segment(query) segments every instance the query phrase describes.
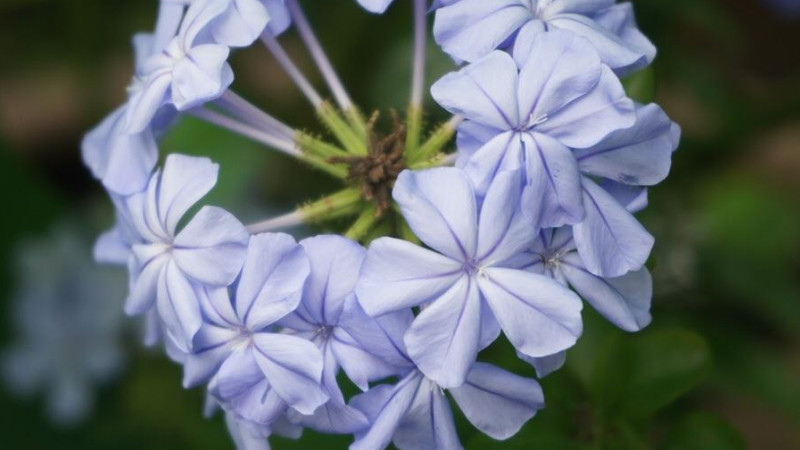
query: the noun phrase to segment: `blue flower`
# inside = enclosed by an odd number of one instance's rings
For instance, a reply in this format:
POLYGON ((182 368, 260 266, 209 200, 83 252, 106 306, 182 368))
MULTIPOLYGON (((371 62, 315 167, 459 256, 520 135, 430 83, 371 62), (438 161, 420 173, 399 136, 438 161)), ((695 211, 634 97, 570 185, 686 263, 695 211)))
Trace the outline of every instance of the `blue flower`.
POLYGON ((202 0, 196 0, 187 10, 177 35, 162 49, 153 48, 154 53, 138 67, 125 113, 125 129, 130 133, 140 133, 148 127, 161 107, 169 105, 180 111, 185 111, 220 96, 229 87, 233 80, 233 73, 227 61, 230 51, 227 46, 208 41, 209 26, 224 17, 229 5, 225 2, 202 0))
POLYGON ((625 94, 618 80, 591 52, 584 39, 553 30, 536 41, 536 46, 519 71, 509 55, 496 52, 439 81, 431 90, 437 101, 452 112, 464 115, 467 119, 458 130, 459 164, 474 181, 479 193, 484 192, 497 171, 524 168, 527 186, 523 194, 524 211, 541 227, 557 227, 567 224, 574 224, 576 241, 589 270, 598 275, 613 277, 641 268, 649 255, 654 240, 635 219, 586 176, 603 177, 631 185, 652 185, 662 181, 669 171, 671 156, 678 143, 680 130, 657 105, 636 106, 625 94), (542 65, 553 68, 549 72, 539 70, 542 65))
MULTIPOLYGON (((457 435, 449 402, 443 389, 419 371, 413 369, 395 385, 380 385, 354 398, 351 404, 361 410, 370 418, 371 426, 367 431, 356 434, 356 441, 350 446, 350 450, 373 450, 386 448, 390 443, 403 450, 420 449, 459 450, 463 448, 457 435)), ((484 433, 498 440, 505 440, 517 433, 522 426, 545 405, 541 388, 535 380, 523 378, 491 365, 483 363, 475 363, 470 370, 463 385, 447 390, 469 422, 484 433)))
POLYGON ((539 222, 542 227, 553 227, 582 221, 584 216, 580 185, 580 170, 571 149, 592 147, 614 131, 631 127, 635 122, 634 104, 626 95, 619 80, 597 57, 584 39, 565 32, 553 31, 538 39, 536 48, 519 71, 512 57, 503 52, 495 52, 455 73, 448 74, 433 86, 432 93, 437 102, 451 112, 462 115, 467 119, 459 128, 460 164, 476 183, 479 193, 484 193, 496 172, 524 167, 528 184, 539 187, 544 198, 530 201, 543 209, 539 222), (551 67, 545 72, 541 67, 551 67))
POLYGON ((578 250, 587 268, 593 274, 604 277, 617 277, 640 269, 646 261, 652 248, 653 239, 631 214, 642 208, 631 208, 621 195, 642 192, 631 188, 639 186, 652 186, 664 180, 670 170, 672 154, 679 144, 681 130, 656 104, 637 106, 637 120, 633 127, 613 133, 593 147, 573 151, 580 170, 584 174, 581 182, 586 215, 583 222, 573 225, 573 236, 578 250), (599 183, 593 182, 591 178, 600 179, 599 183))
MULTIPOLYGON (((631 332, 639 331, 651 323, 650 307, 652 298, 652 279, 646 267, 619 277, 610 278, 597 276, 588 270, 576 248, 571 229, 566 227, 555 229, 541 230, 530 252, 517 258, 514 263, 519 268, 548 276, 571 288, 587 301, 602 315, 621 329, 631 332)), ((632 187, 606 180, 602 187, 630 212, 635 213, 645 208, 647 204, 647 192, 645 188, 632 187)), ((521 354, 517 356, 533 365, 539 377, 543 377, 561 368, 566 361, 566 352, 561 352, 542 358, 532 358, 521 354)))
POLYGON ((156 304, 159 315, 175 344, 185 350, 191 347, 191 343, 201 324, 200 306, 196 300, 196 291, 203 286, 223 287, 232 283, 240 271, 244 259, 249 233, 237 219, 221 208, 205 206, 177 233, 177 227, 184 214, 216 184, 218 167, 208 159, 171 154, 165 162, 164 170, 153 175, 146 191, 121 199, 119 211, 127 226, 136 233, 129 260, 132 285, 125 307, 128 314, 145 314, 156 304))
POLYGON ((523 354, 536 357, 547 356, 572 346, 582 331, 580 299, 567 289, 547 277, 507 267, 505 262, 529 249, 535 238, 535 229, 523 216, 518 207, 521 184, 519 172, 502 172, 496 177, 480 207, 471 182, 464 172, 455 168, 441 168, 418 172, 405 171, 398 177, 393 195, 412 230, 432 251, 398 239, 382 238, 372 242, 363 266, 356 293, 366 312, 374 316, 418 305, 425 305, 404 337, 408 353, 422 372, 443 387, 456 387, 463 383, 478 352, 497 338, 501 328, 514 346, 523 354))
MULTIPOLYGON (((114 111, 84 137, 81 146, 83 160, 94 176, 111 192, 122 195, 129 195, 144 189, 156 164, 158 157, 158 149, 155 136, 165 128, 171 120, 171 111, 166 110, 148 126, 136 133, 129 133, 126 127, 126 118, 128 107, 127 103, 114 111)), ((148 34, 137 34, 132 41, 136 58, 136 66, 140 68, 152 54, 155 36, 148 34)))
POLYGON ((528 47, 535 44, 542 31, 563 30, 587 38, 605 63, 620 74, 628 73, 648 65, 655 57, 656 49, 638 29, 635 22, 632 6, 628 3, 615 5, 615 0, 495 0, 490 2, 483 0, 449 0, 436 13, 434 33, 437 42, 453 57, 467 61, 475 61, 495 50, 511 46, 528 47))
POLYGON ((296 418, 306 426, 322 432, 347 434, 364 428, 369 424, 363 414, 347 405, 336 380, 340 366, 352 381, 363 390, 368 390, 368 382, 397 374, 399 369, 395 364, 406 364, 405 356, 399 353, 394 342, 379 322, 365 314, 357 302, 353 293, 365 254, 364 249, 356 243, 338 236, 318 236, 300 242, 310 260, 311 274, 306 284, 300 304, 295 311, 280 321, 285 332, 311 341, 322 351, 324 364, 322 383, 332 399, 311 416, 296 418))
POLYGON ((204 289, 198 292, 198 299, 203 311, 203 324, 194 340, 193 351, 187 354, 184 366, 184 383, 188 388, 212 378, 208 390, 227 411, 233 412, 239 418, 260 425, 269 425, 283 416, 292 408, 303 414, 310 415, 329 399, 322 386, 323 357, 315 344, 299 337, 273 332, 273 326, 298 306, 309 271, 309 261, 302 248, 290 236, 283 234, 263 234, 252 237, 247 250, 247 256, 240 277, 229 293, 228 288, 204 289))

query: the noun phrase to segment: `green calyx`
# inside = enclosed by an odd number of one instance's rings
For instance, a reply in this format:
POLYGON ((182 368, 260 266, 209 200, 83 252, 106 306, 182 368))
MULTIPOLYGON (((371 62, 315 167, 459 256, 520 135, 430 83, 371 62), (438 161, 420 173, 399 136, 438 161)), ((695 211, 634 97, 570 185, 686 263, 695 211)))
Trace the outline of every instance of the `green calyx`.
POLYGON ((443 165, 446 157, 444 150, 455 133, 455 124, 448 122, 437 127, 423 140, 423 112, 419 106, 410 105, 404 121, 392 112, 392 124, 388 132, 381 133, 375 129, 380 116, 376 111, 367 122, 356 108, 342 112, 326 102, 317 109, 317 117, 335 141, 331 142, 303 131, 296 136, 296 143, 303 153, 302 159, 311 166, 341 180, 345 186, 343 190, 303 206, 298 209, 305 223, 316 224, 332 221, 351 221, 343 234, 352 239, 365 243, 383 236, 395 236, 412 241, 416 239, 400 214, 391 194, 397 176, 405 169, 424 169, 443 165))

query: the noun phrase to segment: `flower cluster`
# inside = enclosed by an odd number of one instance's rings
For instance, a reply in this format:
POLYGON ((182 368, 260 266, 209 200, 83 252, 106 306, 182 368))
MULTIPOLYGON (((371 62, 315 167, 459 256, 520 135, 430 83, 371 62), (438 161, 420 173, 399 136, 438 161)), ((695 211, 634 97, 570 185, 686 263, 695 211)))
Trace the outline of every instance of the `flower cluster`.
MULTIPOLYGON (((117 225, 97 242, 98 260, 127 265, 131 279, 126 313, 148 316, 148 344, 162 343, 171 358, 183 365, 185 387, 206 385, 212 403, 223 409, 239 449, 264 449, 272 432, 296 438, 304 427, 323 432, 355 435, 351 450, 381 450, 392 443, 402 449, 460 449, 448 395, 476 428, 496 439, 509 439, 545 405, 539 383, 478 360, 480 352, 504 335, 541 378, 559 368, 582 333, 582 299, 625 331, 637 331, 649 324, 652 281, 645 266, 655 241, 633 215, 647 205, 647 188, 665 179, 681 131, 656 104, 640 105, 629 99, 619 79, 650 64, 656 49, 637 29, 630 4, 606 0, 440 0, 414 0, 415 58, 408 115, 384 136, 377 131, 377 115, 366 121, 336 75, 297 0, 162 0, 156 32, 134 38, 138 64, 127 102, 87 135, 83 148, 85 162, 106 187, 116 207, 117 225), (223 209, 204 205, 190 218, 183 217, 215 186, 219 167, 207 158, 171 154, 157 170, 157 139, 183 113, 228 129, 299 159, 345 183, 345 189, 287 215, 248 226, 223 209), (250 45, 259 39, 300 89, 336 142, 330 143, 284 124, 230 91, 234 73, 227 61, 231 49, 250 45), (422 140, 421 133, 426 13, 435 9, 434 38, 462 68, 441 78, 431 89, 434 100, 455 116, 422 140), (324 100, 283 49, 277 37, 292 26, 311 53, 339 108, 324 100), (298 241, 278 229, 347 216, 357 218, 343 235, 324 235, 298 241), (348 400, 340 384, 346 378, 363 392, 348 400), (445 154, 444 148, 456 133, 457 153, 445 154)), ((357 0, 367 11, 385 12, 392 0, 357 0)))

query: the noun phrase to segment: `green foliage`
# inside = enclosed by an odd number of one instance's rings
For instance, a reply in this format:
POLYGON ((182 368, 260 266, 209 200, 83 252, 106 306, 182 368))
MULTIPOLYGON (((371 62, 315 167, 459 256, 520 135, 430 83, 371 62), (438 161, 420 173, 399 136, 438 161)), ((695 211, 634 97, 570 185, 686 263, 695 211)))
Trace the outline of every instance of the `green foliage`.
POLYGON ((670 433, 663 450, 746 450, 747 446, 743 439, 732 425, 715 415, 707 413, 693 413, 681 421, 670 433))
POLYGON ((590 390, 599 410, 608 415, 635 420, 647 418, 689 391, 704 379, 711 367, 709 348, 703 338, 690 331, 668 329, 649 332, 639 336, 622 338, 617 335, 609 339, 598 357, 590 390))

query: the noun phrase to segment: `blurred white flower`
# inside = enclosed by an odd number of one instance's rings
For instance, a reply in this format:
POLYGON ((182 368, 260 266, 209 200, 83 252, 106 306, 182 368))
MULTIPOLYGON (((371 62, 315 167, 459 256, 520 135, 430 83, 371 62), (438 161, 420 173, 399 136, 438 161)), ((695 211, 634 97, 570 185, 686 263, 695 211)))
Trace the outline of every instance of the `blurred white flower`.
POLYGON ((14 332, 14 340, 2 355, 2 377, 10 391, 23 396, 44 395, 48 416, 55 422, 62 425, 73 425, 86 418, 93 408, 95 386, 113 379, 121 370, 124 364, 123 334, 124 316, 122 309, 126 286, 124 273, 120 269, 98 266, 92 261, 90 244, 73 228, 61 227, 42 240, 21 244, 16 254, 16 285, 11 298, 11 325, 14 332))

